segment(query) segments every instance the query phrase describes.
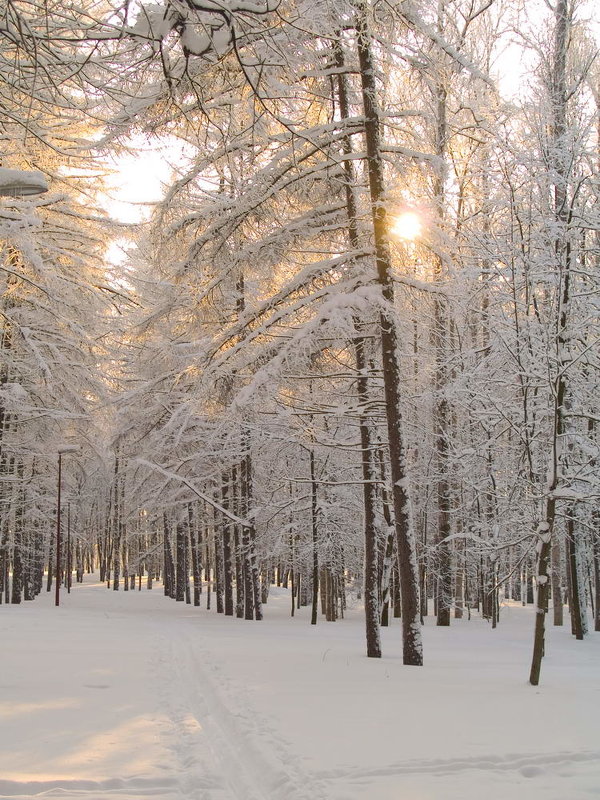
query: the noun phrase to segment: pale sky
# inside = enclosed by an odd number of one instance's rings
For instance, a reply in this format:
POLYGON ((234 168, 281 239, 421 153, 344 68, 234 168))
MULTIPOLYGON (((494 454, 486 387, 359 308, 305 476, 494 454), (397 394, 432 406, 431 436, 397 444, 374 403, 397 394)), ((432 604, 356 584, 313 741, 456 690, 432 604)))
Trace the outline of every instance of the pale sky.
POLYGON ((148 217, 152 209, 151 204, 162 199, 164 192, 163 183, 168 182, 171 175, 172 169, 168 159, 173 160, 174 153, 166 153, 167 148, 149 150, 146 145, 135 153, 111 158, 108 162, 108 167, 117 171, 107 179, 107 190, 103 204, 112 216, 123 222, 137 222, 148 217))
MULTIPOLYGON (((176 164, 182 148, 169 143, 152 148, 145 139, 140 139, 137 152, 111 157, 106 161, 107 169, 116 171, 105 180, 107 188, 100 203, 114 219, 126 223, 136 223, 145 221, 150 215, 154 204, 164 198, 165 184, 169 184, 172 173, 172 163, 176 164)), ((131 245, 131 241, 125 234, 108 245, 106 253, 106 261, 115 265, 124 261, 126 256, 123 249, 131 245)), ((135 147, 135 140, 130 145, 135 147)))

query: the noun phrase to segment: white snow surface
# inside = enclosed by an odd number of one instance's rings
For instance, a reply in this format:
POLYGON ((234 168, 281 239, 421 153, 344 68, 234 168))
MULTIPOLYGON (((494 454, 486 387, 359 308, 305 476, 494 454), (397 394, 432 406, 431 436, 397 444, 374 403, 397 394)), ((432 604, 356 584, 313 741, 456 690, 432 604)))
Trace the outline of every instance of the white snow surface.
POLYGON ((402 666, 399 621, 383 631, 384 658, 377 660, 364 657, 362 609, 351 609, 344 620, 310 626, 310 609, 302 609, 290 620, 288 592, 273 590, 262 623, 225 617, 202 609, 165 599, 159 584, 151 591, 114 592, 88 578, 54 607, 52 591, 31 603, 0 607, 0 798, 139 800, 146 798, 201 800, 500 800, 586 800, 600 797, 600 634, 591 633, 582 643, 572 639, 568 627, 549 629, 540 687, 527 684, 533 621, 533 608, 504 607, 496 631, 480 619, 453 621, 452 628, 436 628, 431 617, 424 628, 425 667, 402 666))
POLYGON ((29 170, 11 169, 0 166, 0 195, 9 195, 22 196, 35 195, 47 192, 48 188, 46 179, 42 172, 35 170, 29 170))

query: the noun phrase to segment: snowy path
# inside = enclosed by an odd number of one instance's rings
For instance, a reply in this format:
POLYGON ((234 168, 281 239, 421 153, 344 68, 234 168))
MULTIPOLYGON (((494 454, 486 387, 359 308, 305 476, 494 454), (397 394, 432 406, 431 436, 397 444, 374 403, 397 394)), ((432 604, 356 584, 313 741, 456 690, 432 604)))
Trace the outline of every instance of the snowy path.
POLYGON ((257 722, 257 717, 247 709, 248 699, 243 693, 225 685, 217 667, 208 667, 205 643, 199 641, 195 627, 179 625, 160 648, 165 681, 162 697, 165 707, 169 709, 175 735, 174 749, 178 752, 185 774, 181 789, 184 797, 214 800, 273 800, 282 796, 294 800, 317 800, 320 796, 316 786, 298 768, 290 754, 284 751, 266 726, 257 722), (206 781, 207 770, 206 755, 214 773, 213 778, 206 781), (198 788, 205 785, 206 790, 203 794, 198 788))
POLYGON ((272 597, 263 623, 250 623, 165 600, 160 590, 118 593, 90 584, 76 588, 56 610, 49 595, 19 607, 0 607, 0 798, 53 798, 97 800, 417 800, 583 800, 600 799, 600 634, 576 644, 565 630, 551 630, 542 686, 535 690, 525 683, 530 647, 530 610, 506 608, 497 632, 478 620, 455 624, 450 631, 426 626, 426 668, 401 667, 398 625, 384 632, 385 658, 375 662, 362 656, 362 614, 353 611, 345 621, 309 626, 305 609, 290 621, 287 596, 272 597))
POLYGON ((77 587, 56 611, 49 598, 38 605, 4 610, 0 628, 8 655, 10 681, 0 680, 0 743, 0 798, 58 797, 73 798, 186 798, 190 800, 271 800, 283 794, 291 800, 319 798, 318 791, 285 754, 278 758, 279 743, 269 741, 269 732, 258 727, 250 714, 242 712, 248 701, 243 697, 222 699, 219 678, 205 667, 205 643, 197 625, 199 612, 165 600, 160 589, 150 592, 113 593, 100 586, 77 587), (11 635, 16 649, 6 645, 11 635))

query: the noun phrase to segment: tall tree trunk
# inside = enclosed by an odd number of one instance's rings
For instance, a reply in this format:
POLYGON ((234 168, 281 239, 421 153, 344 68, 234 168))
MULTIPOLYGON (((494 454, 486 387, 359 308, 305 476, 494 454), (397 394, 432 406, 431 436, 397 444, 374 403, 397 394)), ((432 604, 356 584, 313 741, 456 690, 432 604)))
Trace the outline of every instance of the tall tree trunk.
POLYGON ((544 650, 545 616, 548 605, 548 571, 556 509, 555 493, 561 481, 564 468, 564 439, 567 432, 565 417, 568 401, 568 390, 567 379, 569 360, 568 333, 572 253, 568 231, 567 162, 569 155, 566 141, 567 121, 567 79, 566 72, 567 52, 570 34, 571 18, 567 0, 556 0, 555 8, 554 52, 550 98, 552 105, 552 128, 550 140, 550 164, 553 170, 554 196, 554 210, 557 234, 554 244, 554 254, 559 278, 556 347, 557 376, 555 382, 553 454, 551 465, 543 533, 538 544, 539 553, 538 572, 538 593, 534 639, 534 650, 530 675, 531 685, 538 685, 541 662, 544 650))
POLYGON ((176 524, 176 574, 175 601, 182 602, 185 598, 185 584, 187 580, 186 567, 186 533, 184 524, 181 521, 176 524))
MULTIPOLYGON (((223 565, 224 599, 224 613, 228 616, 233 616, 233 561, 232 546, 231 523, 228 517, 222 514, 223 565)), ((224 509, 229 510, 231 506, 230 497, 232 486, 228 472, 226 471, 222 474, 221 481, 221 501, 224 509)))
POLYGON ((555 536, 552 548, 552 571, 551 569, 552 583, 553 617, 553 622, 554 626, 562 626, 564 622, 563 587, 562 582, 562 551, 560 538, 555 536))
POLYGON ((393 530, 387 537, 383 551, 383 561, 381 573, 381 625, 385 627, 389 626, 389 617, 391 593, 392 572, 394 560, 394 550, 395 538, 393 530))
POLYGON ((163 552, 164 556, 163 567, 164 594, 171 598, 175 598, 175 566, 172 553, 168 521, 166 511, 163 514, 163 552))
MULTIPOLYGON (((377 529, 376 514, 377 492, 375 479, 374 452, 371 431, 366 413, 369 401, 369 379, 364 337, 358 335, 360 330, 360 320, 354 319, 354 326, 357 334, 354 341, 354 352, 357 375, 357 390, 359 406, 361 410, 359 416, 359 429, 361 445, 361 463, 363 484, 364 534, 364 597, 367 657, 381 658, 381 645, 379 609, 379 595, 377 561, 377 529)), ((348 237, 350 246, 354 249, 358 249, 360 245, 357 226, 358 214, 356 200, 353 188, 356 184, 356 178, 352 160, 347 157, 344 162, 346 203, 348 219, 348 237)), ((342 122, 350 118, 347 79, 343 73, 344 61, 342 48, 338 41, 335 51, 336 65, 339 70, 338 79, 338 97, 342 122)), ((343 154, 349 156, 353 155, 350 137, 344 136, 342 142, 343 154)))
POLYGON ((23 596, 25 577, 25 571, 23 561, 23 555, 25 544, 25 534, 23 525, 24 509, 24 499, 22 495, 23 471, 22 459, 18 458, 13 461, 13 475, 17 482, 11 493, 14 505, 13 522, 13 567, 11 597, 11 604, 20 604, 23 596))
POLYGON ((213 532, 214 564, 214 583, 216 599, 216 607, 217 613, 224 613, 224 573, 223 542, 222 537, 218 537, 219 523, 218 512, 213 508, 213 517, 214 521, 213 532))
MULTIPOLYGON (((434 388, 434 412, 433 431, 434 437, 437 510, 437 530, 435 554, 437 573, 437 614, 436 625, 449 627, 453 602, 452 594, 451 543, 448 539, 450 532, 450 488, 448 476, 448 430, 450 417, 446 392, 448 378, 446 362, 446 344, 449 338, 447 311, 444 299, 437 293, 433 297, 434 304, 433 327, 432 335, 435 355, 434 388)), ((438 165, 434 174, 433 189, 438 226, 442 225, 445 217, 446 191, 447 109, 447 93, 444 62, 441 58, 434 84, 436 115, 435 138, 435 151, 438 158, 438 165)), ((438 254, 434 254, 434 279, 437 284, 443 279, 444 267, 442 259, 438 254)), ((438 30, 443 35, 444 2, 438 4, 438 30)))
POLYGON ((202 590, 201 571, 201 542, 199 541, 200 531, 199 525, 197 526, 192 503, 188 503, 187 509, 188 515, 188 525, 190 540, 192 565, 193 585, 193 603, 195 607, 200 606, 200 598, 202 590))
POLYGON ((593 558, 594 580, 594 630, 600 633, 600 519, 597 511, 593 516, 593 558))
MULTIPOLYGON (((244 554, 246 563, 245 598, 245 618, 250 620, 254 618, 258 621, 263 619, 260 585, 260 570, 257 562, 256 545, 256 532, 253 524, 243 527, 244 554)), ((243 437, 245 453, 241 463, 241 488, 243 515, 247 520, 251 515, 253 504, 252 463, 250 448, 249 435, 246 430, 243 437)))
MULTIPOLYGON (((244 617, 248 620, 255 619, 259 621, 263 619, 260 579, 260 571, 257 559, 256 548, 256 533, 254 524, 243 528, 242 533, 244 584, 244 617)), ((243 515, 247 520, 251 515, 253 507, 252 461, 249 430, 245 428, 242 432, 242 449, 243 455, 240 466, 240 503, 243 511, 243 515)), ((238 316, 245 310, 245 282, 244 275, 241 270, 236 283, 237 296, 236 309, 238 316)))
POLYGON ((311 445, 310 454, 311 502, 312 549, 313 560, 312 571, 312 593, 311 624, 316 626, 318 614, 319 584, 318 534, 318 500, 315 467, 315 457, 313 448, 311 445))
MULTIPOLYGON (((245 573, 244 568, 245 560, 242 553, 243 544, 242 546, 243 533, 238 523, 233 526, 235 562, 236 597, 235 608, 236 618, 244 618, 245 610, 244 588, 245 586, 245 573)), ((234 465, 231 472, 232 500, 232 505, 233 511, 236 516, 241 516, 241 508, 240 504, 241 496, 241 488, 239 478, 239 465, 234 465)))
POLYGON ((120 461, 118 452, 115 457, 113 491, 113 512, 111 530, 112 528, 113 575, 113 590, 119 590, 121 564, 120 560, 121 552, 121 544, 122 524, 121 515, 122 511, 121 507, 119 487, 119 469, 120 461))
POLYGON ((582 600, 579 557, 577 546, 575 528, 575 517, 573 505, 571 506, 567 518, 567 544, 569 579, 569 605, 571 621, 571 629, 577 640, 582 640, 584 637, 584 633, 582 600))
POLYGON ((403 662, 407 665, 423 665, 423 656, 419 612, 417 559, 414 533, 410 517, 407 470, 404 450, 400 398, 401 373, 398 358, 398 337, 395 319, 391 256, 388 237, 388 221, 385 203, 385 187, 381 149, 381 126, 371 36, 369 29, 367 4, 357 1, 357 39, 365 128, 365 138, 373 229, 378 279, 386 306, 380 318, 383 376, 393 492, 394 510, 402 596, 403 662))
POLYGON ((532 685, 538 685, 541 667, 541 663, 545 649, 545 617, 548 604, 549 582, 549 569, 551 553, 551 544, 555 518, 555 500, 551 494, 546 501, 545 518, 538 530, 538 564, 537 601, 535 611, 534 644, 529 680, 532 685))

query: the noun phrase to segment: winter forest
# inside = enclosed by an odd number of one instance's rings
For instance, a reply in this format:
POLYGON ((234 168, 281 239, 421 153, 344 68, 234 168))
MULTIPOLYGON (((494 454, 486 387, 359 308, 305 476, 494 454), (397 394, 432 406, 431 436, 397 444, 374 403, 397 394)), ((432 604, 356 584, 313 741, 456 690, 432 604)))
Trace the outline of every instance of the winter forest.
MULTIPOLYGON (((341 637, 357 662, 356 687, 368 686, 393 653, 394 683, 411 682, 411 692, 430 691, 419 676, 473 635, 471 687, 487 648, 513 646, 504 625, 522 624, 521 661, 508 682, 521 699, 544 690, 546 663, 555 650, 571 660, 556 695, 583 669, 589 698, 599 698, 597 633, 600 629, 600 73, 598 9, 588 0, 159 0, 155 3, 108 0, 4 0, 0 9, 0 604, 3 650, 19 626, 45 641, 40 626, 66 638, 80 596, 119 613, 165 614, 165 633, 185 613, 189 631, 212 625, 219 658, 238 662, 231 686, 244 686, 243 661, 278 637, 299 636, 296 668, 315 641, 318 666, 328 670, 329 637, 341 637), (168 167, 161 200, 146 205, 136 224, 118 219, 107 197, 123 158, 143 160, 148 149, 158 151, 168 167), (229 652, 234 635, 244 647, 229 652)), ((127 784, 118 795, 250 800, 280 795, 250 780, 252 750, 228 783, 175 789, 168 783, 127 784)), ((451 791, 417 783, 403 795, 389 775, 367 791, 309 783, 289 771, 289 798, 455 798, 451 791)), ((596 778, 543 797, 576 800, 596 796, 600 782, 599 753, 580 761, 596 778)), ((35 796, 66 785, 6 779, 0 773, 0 797, 35 796)), ((238 734, 224 724, 217 686, 212 737, 227 750, 238 734)), ((186 685, 202 659, 173 659, 169 681, 186 685)), ((113 797, 111 785, 68 788, 68 797, 113 797)), ((479 798, 482 784, 471 778, 457 788, 456 798, 479 798)), ((536 777, 541 767, 524 765, 520 777, 536 777)), ((261 710, 272 723, 275 713, 265 695, 261 710)), ((128 636, 107 646, 126 653, 128 636)))

